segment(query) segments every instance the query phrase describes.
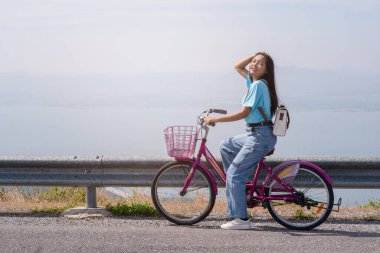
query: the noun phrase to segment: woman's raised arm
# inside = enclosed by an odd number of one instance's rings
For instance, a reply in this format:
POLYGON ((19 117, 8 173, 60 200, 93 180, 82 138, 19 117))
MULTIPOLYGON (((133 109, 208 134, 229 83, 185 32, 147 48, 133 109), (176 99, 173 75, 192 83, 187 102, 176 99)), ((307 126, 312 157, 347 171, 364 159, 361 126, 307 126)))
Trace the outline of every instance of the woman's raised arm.
POLYGON ((247 73, 248 73, 247 69, 245 68, 252 60, 254 56, 250 56, 245 58, 244 58, 237 62, 234 66, 238 73, 245 78, 247 77, 247 73))

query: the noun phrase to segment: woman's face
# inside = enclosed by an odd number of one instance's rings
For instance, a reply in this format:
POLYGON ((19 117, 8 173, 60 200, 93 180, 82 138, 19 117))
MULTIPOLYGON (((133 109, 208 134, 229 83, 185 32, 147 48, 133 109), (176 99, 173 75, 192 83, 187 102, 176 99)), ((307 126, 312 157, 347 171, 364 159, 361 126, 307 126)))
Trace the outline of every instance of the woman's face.
POLYGON ((255 79, 257 79, 264 75, 266 72, 266 63, 265 58, 263 55, 259 54, 254 57, 249 65, 249 72, 251 76, 255 79))

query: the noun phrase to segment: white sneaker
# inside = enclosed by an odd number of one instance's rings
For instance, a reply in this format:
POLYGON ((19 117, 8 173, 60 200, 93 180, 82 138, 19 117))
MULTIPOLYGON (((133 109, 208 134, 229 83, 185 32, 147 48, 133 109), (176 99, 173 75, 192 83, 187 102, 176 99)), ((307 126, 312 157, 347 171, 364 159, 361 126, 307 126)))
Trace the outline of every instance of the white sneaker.
POLYGON ((251 224, 250 220, 245 221, 238 218, 235 219, 231 221, 221 225, 221 229, 239 230, 246 230, 251 229, 251 224))

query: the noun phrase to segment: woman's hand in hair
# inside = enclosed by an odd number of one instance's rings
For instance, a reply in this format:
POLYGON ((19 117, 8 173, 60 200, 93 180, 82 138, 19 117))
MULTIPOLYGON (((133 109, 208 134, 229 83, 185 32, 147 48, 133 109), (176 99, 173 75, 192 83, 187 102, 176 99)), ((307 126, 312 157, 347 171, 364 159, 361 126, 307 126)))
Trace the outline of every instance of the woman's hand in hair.
POLYGON ((248 57, 247 57, 240 60, 236 63, 235 63, 234 67, 239 74, 245 78, 247 77, 247 73, 248 73, 247 69, 245 68, 252 60, 254 56, 253 55, 248 57))

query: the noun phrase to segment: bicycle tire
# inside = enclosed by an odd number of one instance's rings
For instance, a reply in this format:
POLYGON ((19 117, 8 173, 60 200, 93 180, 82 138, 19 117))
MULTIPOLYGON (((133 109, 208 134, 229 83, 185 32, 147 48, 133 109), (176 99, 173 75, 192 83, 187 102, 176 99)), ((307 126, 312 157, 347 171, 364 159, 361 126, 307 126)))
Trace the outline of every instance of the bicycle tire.
POLYGON ((195 168, 195 172, 185 195, 182 197, 180 193, 190 170, 192 165, 192 162, 178 162, 174 161, 164 165, 157 173, 153 181, 151 189, 151 194, 154 206, 167 220, 179 225, 191 225, 201 221, 207 217, 214 207, 216 195, 214 191, 212 182, 207 173, 202 168, 198 167, 195 168))
MULTIPOLYGON (((320 203, 317 206, 313 205, 308 208, 307 205, 302 206, 298 203, 292 203, 284 201, 268 201, 267 207, 270 214, 273 218, 275 220, 286 228, 294 230, 310 230, 320 225, 327 219, 331 212, 333 206, 334 198, 333 190, 331 184, 329 184, 327 180, 320 172, 309 166, 301 164, 299 172, 293 182, 299 182, 294 184, 293 188, 300 192, 303 192, 305 199, 307 199, 309 203, 313 201, 320 203)), ((272 187, 269 188, 269 196, 278 196, 279 193, 272 193, 272 187)))

